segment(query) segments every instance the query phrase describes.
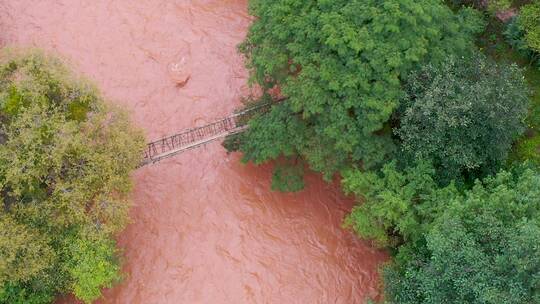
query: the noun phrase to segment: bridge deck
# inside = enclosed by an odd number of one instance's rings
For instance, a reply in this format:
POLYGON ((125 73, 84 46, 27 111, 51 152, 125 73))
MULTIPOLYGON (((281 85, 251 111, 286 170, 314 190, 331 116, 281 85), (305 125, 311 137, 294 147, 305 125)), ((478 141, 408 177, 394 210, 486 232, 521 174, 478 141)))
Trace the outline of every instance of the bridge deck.
POLYGON ((227 136, 245 131, 248 126, 246 123, 248 118, 269 108, 269 104, 265 104, 256 106, 204 126, 186 130, 180 133, 149 143, 144 151, 143 161, 141 162, 140 167, 151 164, 176 155, 186 151, 227 136))

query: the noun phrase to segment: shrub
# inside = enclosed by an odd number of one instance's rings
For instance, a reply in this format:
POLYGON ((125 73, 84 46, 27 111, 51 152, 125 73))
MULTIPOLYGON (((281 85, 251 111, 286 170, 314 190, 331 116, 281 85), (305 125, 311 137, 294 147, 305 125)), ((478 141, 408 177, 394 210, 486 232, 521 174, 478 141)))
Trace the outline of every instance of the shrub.
POLYGON ((536 134, 535 136, 531 137, 526 137, 522 139, 516 144, 515 151, 514 160, 521 161, 529 161, 534 164, 540 167, 540 134, 536 134))
POLYGON ((525 37, 525 33, 520 27, 518 19, 520 18, 514 17, 508 24, 507 28, 504 33, 507 41, 512 47, 515 50, 522 56, 528 59, 532 65, 536 65, 540 67, 540 53, 533 50, 529 47, 524 38, 525 37))
POLYGON ((520 26, 525 33, 525 40, 527 44, 532 50, 536 52, 540 52, 540 3, 536 2, 531 4, 526 5, 521 8, 519 19, 520 26))

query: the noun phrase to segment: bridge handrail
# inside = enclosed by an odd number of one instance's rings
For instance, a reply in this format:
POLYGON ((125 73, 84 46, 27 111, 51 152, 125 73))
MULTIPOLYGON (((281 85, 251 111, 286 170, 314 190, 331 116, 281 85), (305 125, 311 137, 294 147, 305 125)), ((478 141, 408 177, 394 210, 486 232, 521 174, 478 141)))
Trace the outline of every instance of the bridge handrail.
POLYGON ((183 131, 179 133, 156 140, 147 144, 147 147, 144 152, 143 162, 140 167, 170 157, 186 150, 231 134, 238 133, 243 131, 248 127, 240 123, 240 118, 257 111, 269 108, 270 104, 261 104, 248 108, 224 118, 200 127, 192 128, 183 131))

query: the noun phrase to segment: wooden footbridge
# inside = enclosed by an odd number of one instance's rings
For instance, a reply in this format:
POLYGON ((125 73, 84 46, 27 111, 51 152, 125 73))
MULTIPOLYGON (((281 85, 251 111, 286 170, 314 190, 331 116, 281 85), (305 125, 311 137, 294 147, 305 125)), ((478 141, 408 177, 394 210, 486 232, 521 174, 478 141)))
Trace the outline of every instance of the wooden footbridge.
POLYGON ((250 107, 232 115, 204 126, 188 129, 174 135, 160 139, 156 141, 147 144, 140 167, 155 163, 165 159, 224 137, 242 132, 248 128, 247 121, 255 115, 267 111, 271 104, 264 104, 250 107))

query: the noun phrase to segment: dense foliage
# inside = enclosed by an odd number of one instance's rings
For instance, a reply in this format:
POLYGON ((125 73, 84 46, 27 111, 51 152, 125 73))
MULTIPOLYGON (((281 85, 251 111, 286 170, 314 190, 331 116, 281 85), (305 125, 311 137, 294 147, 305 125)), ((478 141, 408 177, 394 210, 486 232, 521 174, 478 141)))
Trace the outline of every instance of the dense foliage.
MULTIPOLYGON (((425 239, 400 247, 397 262, 385 271, 385 282, 388 302, 405 304, 472 303, 515 304, 540 302, 540 189, 540 175, 532 170, 526 170, 519 173, 502 172, 495 176, 478 183, 470 190, 461 195, 450 189, 451 196, 446 196, 444 212, 440 208, 436 219, 422 231, 425 239)), ((429 209, 434 199, 429 195, 417 197, 417 202, 409 202, 421 210, 424 203, 428 204, 429 209)))
POLYGON ((522 7, 519 18, 519 22, 520 26, 525 33, 525 39, 529 47, 536 52, 540 52, 540 3, 536 2, 536 3, 529 4, 522 7))
POLYGON ((404 92, 401 87, 402 79, 411 71, 428 62, 436 63, 451 54, 466 54, 472 45, 471 36, 482 28, 482 23, 472 9, 464 9, 455 14, 439 0, 391 0, 285 1, 268 1, 250 0, 250 12, 257 17, 240 49, 246 56, 253 80, 267 91, 277 86, 287 99, 274 105, 269 113, 251 121, 250 128, 240 146, 245 160, 260 163, 283 156, 289 157, 299 155, 315 170, 329 177, 352 162, 362 161, 367 169, 383 162, 393 149, 391 132, 384 131, 404 92))
POLYGON ((385 165, 379 172, 367 171, 355 169, 344 171, 342 183, 346 192, 352 193, 363 200, 363 203, 355 207, 346 219, 345 224, 353 229, 363 238, 374 240, 380 246, 397 246, 404 241, 415 241, 422 237, 422 226, 426 217, 433 212, 434 208, 438 208, 437 201, 431 202, 432 206, 425 208, 429 205, 427 197, 437 197, 433 194, 437 189, 437 183, 432 177, 434 173, 433 165, 423 162, 419 163, 415 166, 399 171, 395 161, 385 165), (421 208, 415 204, 418 197, 425 197, 421 208))
POLYGON ((505 10, 510 9, 513 0, 449 0, 450 3, 455 6, 471 6, 480 9, 486 9, 492 13, 505 10))
MULTIPOLYGON (((276 172, 272 186, 281 191, 299 190, 303 184, 299 177, 306 165, 328 177, 340 171, 344 190, 355 195, 360 202, 345 219, 345 225, 361 236, 391 250, 395 258, 384 270, 385 301, 389 303, 540 303, 540 175, 537 168, 508 162, 509 152, 517 147, 520 151, 524 141, 515 142, 531 126, 530 91, 523 69, 503 61, 497 62, 481 54, 474 46, 475 35, 483 26, 470 6, 487 11, 486 17, 493 21, 496 12, 510 8, 512 1, 487 1, 464 0, 447 1, 452 10, 441 1, 356 0, 352 1, 269 1, 251 0, 249 9, 256 18, 241 49, 246 56, 253 80, 265 91, 260 102, 267 102, 278 94, 281 102, 274 102, 270 112, 252 119, 247 133, 229 140, 228 147, 244 151, 244 160, 259 163, 276 159, 276 172)), ((527 4, 510 24, 505 34, 513 46, 533 61, 538 51, 535 46, 538 23, 537 4, 527 4)), ((539 154, 538 143, 534 145, 522 159, 537 160, 539 154)))
POLYGON ((540 298, 540 187, 540 174, 530 169, 521 169, 516 172, 503 172, 476 183, 472 189, 461 192, 453 185, 439 189, 431 178, 433 167, 424 163, 399 172, 394 164, 388 164, 379 174, 354 170, 347 173, 343 181, 346 189, 364 198, 364 203, 355 208, 346 220, 361 236, 373 239, 380 244, 396 248, 398 253, 394 265, 385 271, 387 299, 390 303, 536 303, 540 298))
POLYGON ((129 174, 138 163, 144 140, 140 133, 133 130, 125 113, 106 104, 96 90, 84 81, 74 79, 61 62, 36 52, 4 51, 0 57, 0 206, 0 303, 49 303, 55 294, 72 292, 83 301, 90 302, 100 296, 100 288, 109 286, 119 278, 118 258, 113 239, 114 234, 122 228, 127 221, 128 201, 127 196, 131 186, 129 174))
POLYGON ((540 10, 536 11, 533 6, 525 6, 525 8, 530 8, 528 11, 528 15, 522 13, 521 15, 513 18, 508 24, 507 29, 503 32, 509 44, 523 56, 529 58, 530 62, 540 68, 540 48, 533 46, 536 44, 540 44, 540 38, 534 38, 540 34, 535 32, 540 28, 540 10), (537 16, 533 15, 537 12, 537 16), (536 26, 532 25, 536 22, 536 26))
POLYGON ((514 65, 498 64, 482 55, 476 55, 470 58, 450 58, 440 66, 426 65, 418 72, 413 74, 407 81, 408 98, 405 100, 400 118, 401 125, 396 131, 402 140, 401 148, 410 159, 423 159, 431 161, 437 169, 438 176, 444 182, 470 176, 474 177, 496 172, 504 162, 513 143, 525 131, 525 119, 528 113, 529 101, 528 87, 522 72, 514 65))

